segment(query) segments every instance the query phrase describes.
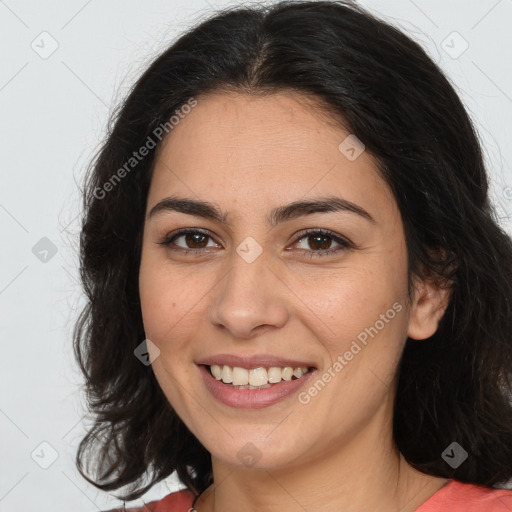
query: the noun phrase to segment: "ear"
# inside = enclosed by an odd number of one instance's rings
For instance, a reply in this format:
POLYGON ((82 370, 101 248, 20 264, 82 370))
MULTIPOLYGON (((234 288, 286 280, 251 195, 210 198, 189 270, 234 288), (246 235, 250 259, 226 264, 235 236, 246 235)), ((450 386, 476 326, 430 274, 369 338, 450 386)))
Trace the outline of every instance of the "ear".
POLYGON ((442 287, 436 284, 434 280, 430 278, 417 282, 411 307, 409 319, 408 336, 413 339, 420 340, 428 338, 436 332, 440 321, 444 314, 448 305, 451 293, 451 288, 447 286, 442 287))

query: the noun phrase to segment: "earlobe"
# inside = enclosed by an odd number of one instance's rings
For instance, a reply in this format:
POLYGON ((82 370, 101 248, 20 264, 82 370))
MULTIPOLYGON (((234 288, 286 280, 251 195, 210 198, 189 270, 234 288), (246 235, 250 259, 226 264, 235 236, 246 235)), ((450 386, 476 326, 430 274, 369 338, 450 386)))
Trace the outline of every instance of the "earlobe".
POLYGON ((413 302, 411 308, 409 320, 408 337, 418 340, 422 340, 430 337, 436 332, 440 321, 447 309, 451 293, 451 287, 438 287, 432 279, 427 279, 420 282, 416 288, 413 302))

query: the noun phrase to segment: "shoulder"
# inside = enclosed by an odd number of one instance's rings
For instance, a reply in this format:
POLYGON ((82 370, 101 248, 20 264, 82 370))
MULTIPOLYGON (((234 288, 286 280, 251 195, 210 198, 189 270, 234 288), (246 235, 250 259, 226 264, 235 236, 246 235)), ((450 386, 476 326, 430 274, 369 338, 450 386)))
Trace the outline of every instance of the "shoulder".
POLYGON ((102 512, 189 512, 191 508, 195 496, 187 489, 183 489, 170 494, 160 500, 149 502, 140 507, 130 508, 120 508, 112 509, 102 512))
POLYGON ((492 488, 484 486, 461 482, 455 480, 451 480, 415 511, 417 512, 436 512, 441 509, 444 512, 493 512, 512 511, 512 490, 492 488))

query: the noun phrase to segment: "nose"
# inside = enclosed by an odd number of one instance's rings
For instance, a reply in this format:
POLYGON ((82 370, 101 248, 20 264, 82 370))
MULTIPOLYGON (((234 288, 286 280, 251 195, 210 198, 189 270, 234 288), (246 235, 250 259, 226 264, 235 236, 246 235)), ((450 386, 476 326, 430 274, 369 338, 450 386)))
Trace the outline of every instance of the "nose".
POLYGON ((212 291, 215 296, 208 314, 209 320, 216 328, 225 329, 234 339, 249 339, 263 331, 281 328, 286 322, 289 316, 289 310, 286 299, 292 295, 278 274, 270 266, 264 250, 256 259, 246 258, 243 253, 234 252, 230 262, 230 267, 225 276, 212 291))

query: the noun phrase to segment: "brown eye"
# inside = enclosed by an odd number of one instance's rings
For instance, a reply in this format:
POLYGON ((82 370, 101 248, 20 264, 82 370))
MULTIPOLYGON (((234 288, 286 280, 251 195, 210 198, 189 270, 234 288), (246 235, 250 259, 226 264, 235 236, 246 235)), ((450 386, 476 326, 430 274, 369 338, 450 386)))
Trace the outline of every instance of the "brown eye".
POLYGON ((314 230, 304 233, 296 240, 295 245, 305 239, 306 243, 306 248, 298 249, 308 254, 309 257, 320 257, 333 254, 347 249, 351 247, 351 244, 346 240, 326 230, 314 230), (329 248, 333 241, 339 245, 334 248, 329 248))
POLYGON ((310 249, 317 250, 317 249, 324 250, 328 250, 332 242, 332 238, 328 236, 324 235, 310 235, 304 238, 308 243, 310 249))
POLYGON ((212 239, 209 234, 199 230, 187 229, 189 230, 182 230, 172 235, 165 236, 167 237, 158 244, 167 246, 173 250, 182 250, 186 252, 195 250, 198 251, 208 249, 208 239, 212 239), (174 242, 182 238, 184 246, 177 244, 174 242))
POLYGON ((186 233, 188 234, 180 235, 183 237, 188 248, 204 248, 205 246, 205 242, 209 237, 206 235, 200 234, 186 233))

